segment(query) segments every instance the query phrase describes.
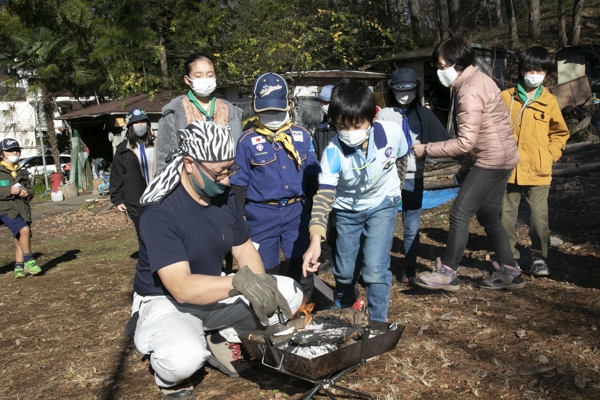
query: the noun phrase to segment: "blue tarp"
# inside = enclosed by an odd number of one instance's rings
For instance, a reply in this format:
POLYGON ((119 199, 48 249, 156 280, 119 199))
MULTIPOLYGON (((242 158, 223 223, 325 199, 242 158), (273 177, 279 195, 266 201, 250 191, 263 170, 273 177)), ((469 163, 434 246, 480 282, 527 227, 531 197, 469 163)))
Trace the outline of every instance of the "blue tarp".
MULTIPOLYGON (((452 200, 456 197, 459 190, 459 186, 454 188, 435 190, 425 190, 423 196, 422 209, 429 209, 438 207, 452 200)), ((402 204, 401 203, 397 209, 402 210, 402 204)))

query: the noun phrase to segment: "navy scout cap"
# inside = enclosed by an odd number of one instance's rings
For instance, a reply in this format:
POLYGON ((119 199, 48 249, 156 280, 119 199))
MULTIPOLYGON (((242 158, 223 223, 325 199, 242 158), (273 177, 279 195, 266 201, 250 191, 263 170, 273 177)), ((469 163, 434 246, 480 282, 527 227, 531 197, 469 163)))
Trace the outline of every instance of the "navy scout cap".
POLYGON ((256 80, 252 91, 253 105, 255 112, 259 113, 265 111, 286 111, 288 107, 288 85, 283 77, 274 73, 265 73, 256 80))

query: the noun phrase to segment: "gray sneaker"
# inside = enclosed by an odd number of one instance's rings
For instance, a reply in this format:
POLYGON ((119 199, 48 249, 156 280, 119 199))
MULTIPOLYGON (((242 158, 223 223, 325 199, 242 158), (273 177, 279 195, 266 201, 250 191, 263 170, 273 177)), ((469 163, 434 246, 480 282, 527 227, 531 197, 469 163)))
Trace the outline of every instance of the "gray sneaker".
POLYGON ((414 284, 421 287, 428 289, 451 291, 456 291, 460 289, 457 277, 458 277, 457 272, 451 268, 441 263, 441 259, 438 257, 436 261, 436 269, 432 272, 418 276, 414 278, 414 284))
POLYGON ((159 387, 163 395, 164 399, 169 400, 176 400, 185 399, 189 400, 195 398, 195 393, 193 384, 188 378, 181 383, 173 387, 166 388, 162 387, 159 387))
POLYGON ((492 264, 496 270, 490 277, 479 282, 479 287, 483 289, 488 289, 492 290, 501 289, 520 289, 525 287, 525 283, 522 279, 522 275, 519 266, 513 267, 506 265, 500 266, 495 260, 492 264))
POLYGON ((214 367, 231 377, 249 376, 259 372, 253 368, 253 363, 247 361, 243 357, 240 344, 227 342, 218 332, 206 335, 206 340, 208 349, 212 354, 207 361, 214 367))
POLYGON ((534 276, 539 277, 548 276, 550 273, 545 260, 535 252, 531 252, 530 261, 531 259, 530 269, 528 272, 534 276))

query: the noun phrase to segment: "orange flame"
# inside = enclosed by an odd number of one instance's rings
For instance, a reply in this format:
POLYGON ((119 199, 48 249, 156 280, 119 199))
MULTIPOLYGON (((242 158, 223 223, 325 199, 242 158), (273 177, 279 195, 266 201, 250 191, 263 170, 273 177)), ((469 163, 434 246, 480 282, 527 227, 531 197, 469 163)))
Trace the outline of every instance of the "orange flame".
POLYGON ((307 303, 303 300, 302 304, 298 310, 291 319, 301 318, 300 317, 303 313, 304 315, 304 324, 302 325, 306 326, 310 324, 312 322, 313 318, 311 314, 314 308, 315 304, 313 303, 307 303))

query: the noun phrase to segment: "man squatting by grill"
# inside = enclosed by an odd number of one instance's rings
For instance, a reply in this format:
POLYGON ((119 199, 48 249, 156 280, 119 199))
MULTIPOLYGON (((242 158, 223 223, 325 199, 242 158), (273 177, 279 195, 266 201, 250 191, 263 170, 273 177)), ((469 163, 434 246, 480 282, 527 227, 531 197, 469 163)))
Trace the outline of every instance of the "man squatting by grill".
POLYGON ((134 296, 129 334, 135 329, 134 343, 140 352, 149 356, 156 383, 167 398, 193 398, 193 386, 189 379, 206 361, 230 376, 248 375, 252 368, 241 359, 238 335, 279 321, 275 312, 279 307, 287 319, 301 306, 303 294, 297 283, 287 277, 266 274, 259 254, 250 240, 250 231, 229 185, 229 178, 233 172, 235 145, 228 128, 212 122, 195 121, 179 132, 178 148, 168 157, 166 166, 149 185, 140 201, 143 207, 140 222, 140 248, 134 283, 134 296), (222 276, 222 261, 230 250, 241 269, 233 276, 222 276))
POLYGON ((335 213, 337 230, 336 257, 333 273, 336 281, 336 305, 341 308, 351 307, 356 300, 355 288, 361 270, 367 295, 369 315, 372 320, 386 322, 393 275, 390 270, 390 254, 401 195, 401 177, 405 177, 408 146, 400 125, 391 121, 376 121, 376 107, 374 95, 365 83, 344 79, 334 86, 328 112, 338 132, 327 147, 321 162, 318 191, 315 197, 310 222, 310 246, 304 255, 303 273, 318 271, 321 248, 321 241, 326 238, 327 219, 332 209, 335 213))

